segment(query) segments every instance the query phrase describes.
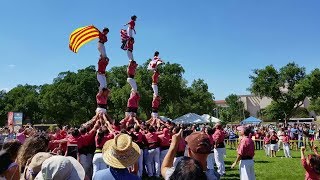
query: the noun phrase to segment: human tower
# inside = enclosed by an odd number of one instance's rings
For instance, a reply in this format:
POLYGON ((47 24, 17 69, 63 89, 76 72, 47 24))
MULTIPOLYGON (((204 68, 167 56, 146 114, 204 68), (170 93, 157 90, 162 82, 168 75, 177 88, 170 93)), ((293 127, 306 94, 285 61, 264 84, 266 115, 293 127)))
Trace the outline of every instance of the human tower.
MULTIPOLYGON (((135 27, 135 23, 137 19, 137 16, 133 15, 130 21, 124 25, 129 27, 125 30, 124 28, 120 30, 121 42, 121 49, 126 51, 129 61, 127 69, 127 81, 131 87, 131 91, 127 103, 125 118, 120 122, 123 127, 127 127, 131 124, 133 124, 138 121, 136 117, 139 105, 140 97, 137 84, 134 78, 138 65, 134 58, 133 53, 134 46, 135 40, 133 35, 136 34, 135 27)), ((99 83, 99 91, 96 96, 97 106, 96 113, 107 113, 107 102, 110 91, 107 86, 106 73, 106 68, 109 63, 109 59, 106 52, 104 44, 108 41, 107 36, 109 32, 109 28, 104 28, 101 33, 99 30, 98 50, 100 53, 100 57, 98 62, 97 79, 99 83)), ((156 51, 152 60, 148 66, 148 70, 153 71, 152 80, 153 97, 151 105, 152 105, 152 116, 148 123, 154 124, 160 122, 158 111, 160 104, 161 99, 159 95, 158 88, 158 82, 160 73, 157 67, 164 62, 159 58, 159 53, 160 52, 156 51)))

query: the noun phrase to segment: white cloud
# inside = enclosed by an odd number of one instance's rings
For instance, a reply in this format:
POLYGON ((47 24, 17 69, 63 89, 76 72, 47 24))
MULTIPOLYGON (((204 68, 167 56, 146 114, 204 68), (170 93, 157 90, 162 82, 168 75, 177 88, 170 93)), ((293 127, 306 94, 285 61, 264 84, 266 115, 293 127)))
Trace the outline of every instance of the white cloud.
POLYGON ((15 64, 11 64, 7 66, 10 68, 13 68, 17 66, 15 64))

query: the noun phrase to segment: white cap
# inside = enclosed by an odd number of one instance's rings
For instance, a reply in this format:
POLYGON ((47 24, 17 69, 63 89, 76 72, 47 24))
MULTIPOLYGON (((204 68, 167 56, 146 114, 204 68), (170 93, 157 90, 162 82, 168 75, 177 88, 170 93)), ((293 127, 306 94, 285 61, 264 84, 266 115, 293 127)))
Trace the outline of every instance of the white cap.
POLYGON ((72 157, 67 156, 69 157, 62 156, 56 155, 58 156, 53 156, 49 158, 42 163, 41 170, 37 175, 35 179, 36 180, 45 180, 49 179, 56 180, 84 180, 85 176, 85 172, 82 166, 77 160, 72 157))

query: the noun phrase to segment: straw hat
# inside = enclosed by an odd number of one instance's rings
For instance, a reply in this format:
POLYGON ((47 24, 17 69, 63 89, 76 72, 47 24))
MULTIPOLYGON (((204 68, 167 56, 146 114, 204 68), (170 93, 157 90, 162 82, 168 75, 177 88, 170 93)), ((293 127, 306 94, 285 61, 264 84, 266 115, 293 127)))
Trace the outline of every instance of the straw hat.
POLYGON ((126 168, 134 164, 138 159, 140 155, 140 149, 138 145, 136 143, 132 142, 132 137, 126 134, 120 134, 116 136, 114 137, 116 138, 107 141, 104 145, 103 148, 103 158, 106 163, 110 166, 115 168, 122 169, 126 168))

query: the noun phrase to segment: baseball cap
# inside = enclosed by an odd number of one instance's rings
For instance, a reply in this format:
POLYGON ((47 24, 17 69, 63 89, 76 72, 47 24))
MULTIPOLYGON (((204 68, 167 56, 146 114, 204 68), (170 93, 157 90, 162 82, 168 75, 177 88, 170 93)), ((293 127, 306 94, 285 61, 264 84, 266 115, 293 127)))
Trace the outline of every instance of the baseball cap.
POLYGON ((208 154, 211 152, 212 146, 209 139, 208 135, 202 132, 193 132, 193 133, 186 137, 186 139, 185 139, 187 143, 189 148, 190 148, 192 152, 202 154, 208 154))

